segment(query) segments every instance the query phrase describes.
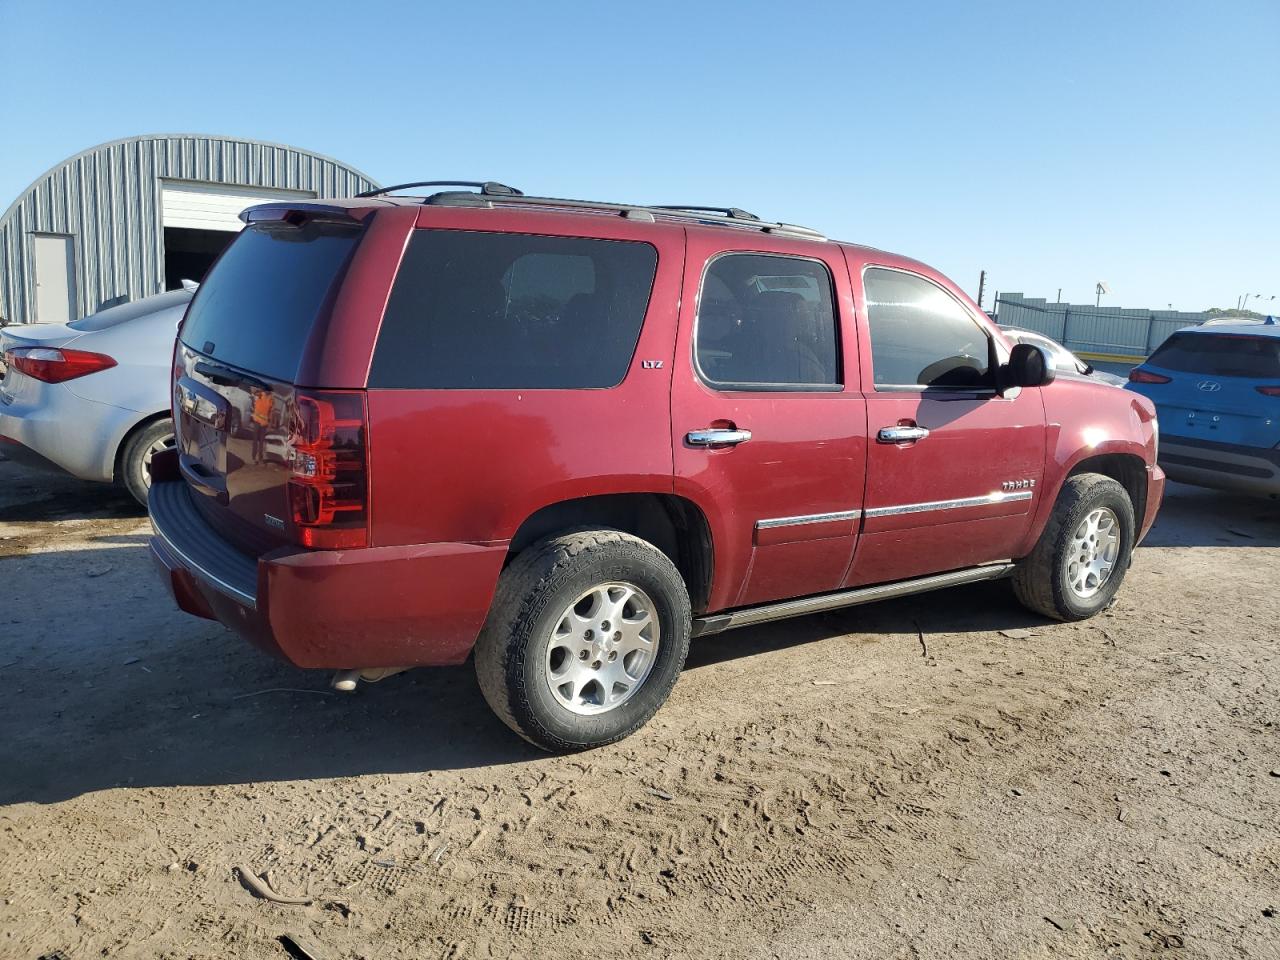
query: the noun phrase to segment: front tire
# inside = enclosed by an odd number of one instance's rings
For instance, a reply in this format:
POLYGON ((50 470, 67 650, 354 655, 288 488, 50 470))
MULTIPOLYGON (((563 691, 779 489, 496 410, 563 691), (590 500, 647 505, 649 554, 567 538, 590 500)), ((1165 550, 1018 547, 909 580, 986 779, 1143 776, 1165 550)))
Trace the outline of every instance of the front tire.
POLYGON ((1031 554, 1018 565, 1012 578, 1015 594, 1024 607, 1060 621, 1078 621, 1092 617, 1110 605, 1126 574, 1135 540, 1134 508, 1124 487, 1115 480, 1099 474, 1080 474, 1067 479, 1044 531, 1031 554))
POLYGON ((120 482, 139 503, 146 507, 150 484, 149 464, 153 454, 174 446, 174 427, 171 418, 165 417, 150 424, 134 433, 125 444, 121 453, 119 473, 120 482))
POLYGON ((536 746, 555 752, 577 751, 611 743, 628 736, 648 721, 667 699, 683 667, 689 645, 691 618, 689 595, 678 571, 661 551, 635 536, 612 530, 592 530, 544 538, 522 552, 501 575, 491 610, 475 646, 475 667, 481 691, 491 708, 510 728, 536 746))

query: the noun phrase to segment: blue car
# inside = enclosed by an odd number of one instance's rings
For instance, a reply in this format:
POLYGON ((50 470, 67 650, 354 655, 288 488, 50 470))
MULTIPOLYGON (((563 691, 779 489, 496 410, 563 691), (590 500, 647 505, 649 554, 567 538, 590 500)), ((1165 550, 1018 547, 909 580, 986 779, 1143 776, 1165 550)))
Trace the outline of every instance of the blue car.
POLYGON ((1156 404, 1160 427, 1158 462, 1171 479, 1202 486, 1280 497, 1280 325, 1270 316, 1265 321, 1215 322, 1174 332, 1144 363, 1130 371, 1127 388, 1145 395, 1156 404))

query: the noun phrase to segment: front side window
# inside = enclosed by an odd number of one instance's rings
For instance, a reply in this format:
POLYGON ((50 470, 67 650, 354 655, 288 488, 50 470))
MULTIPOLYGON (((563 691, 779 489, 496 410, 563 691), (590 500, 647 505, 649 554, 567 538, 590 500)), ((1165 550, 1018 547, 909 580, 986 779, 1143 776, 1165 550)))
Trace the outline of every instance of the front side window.
POLYGON ((985 331, 954 298, 936 284, 916 275, 888 269, 872 268, 863 273, 875 384, 877 388, 909 387, 916 388, 990 389, 994 383, 990 368, 991 341, 985 331))
POLYGON ((614 387, 624 379, 639 338, 656 270, 657 252, 652 245, 640 242, 445 230, 417 230, 411 239, 392 290, 374 354, 369 383, 374 388, 517 389, 577 389, 614 387))
POLYGON ((826 266, 818 261, 772 255, 730 254, 715 258, 706 270, 699 301, 695 343, 697 367, 710 385, 733 389, 835 389, 840 385, 838 333, 832 294, 832 278, 826 266))

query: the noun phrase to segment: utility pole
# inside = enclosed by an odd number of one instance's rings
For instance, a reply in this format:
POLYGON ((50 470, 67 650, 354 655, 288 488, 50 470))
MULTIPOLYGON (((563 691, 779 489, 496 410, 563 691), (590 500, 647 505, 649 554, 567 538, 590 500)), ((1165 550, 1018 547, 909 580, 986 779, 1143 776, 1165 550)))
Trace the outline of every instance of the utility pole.
POLYGON ((985 270, 980 271, 980 276, 977 299, 977 304, 981 310, 982 309, 985 289, 985 270))
POLYGON ((1062 295, 1062 288, 1058 288, 1057 297, 1055 303, 1062 303, 1061 293, 1062 295))

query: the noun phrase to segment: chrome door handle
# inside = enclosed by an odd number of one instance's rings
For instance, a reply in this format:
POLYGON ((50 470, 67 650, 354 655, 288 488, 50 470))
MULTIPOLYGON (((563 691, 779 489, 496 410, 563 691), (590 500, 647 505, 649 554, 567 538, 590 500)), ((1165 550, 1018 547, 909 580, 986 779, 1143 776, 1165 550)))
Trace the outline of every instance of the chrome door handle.
POLYGON ((898 443, 916 441, 928 437, 929 429, 917 426, 894 426, 881 428, 878 433, 877 440, 881 443, 898 443))
POLYGON ((752 436, 751 430, 739 429, 704 429, 691 431, 686 436, 686 441, 693 446, 733 446, 750 440, 752 436))

